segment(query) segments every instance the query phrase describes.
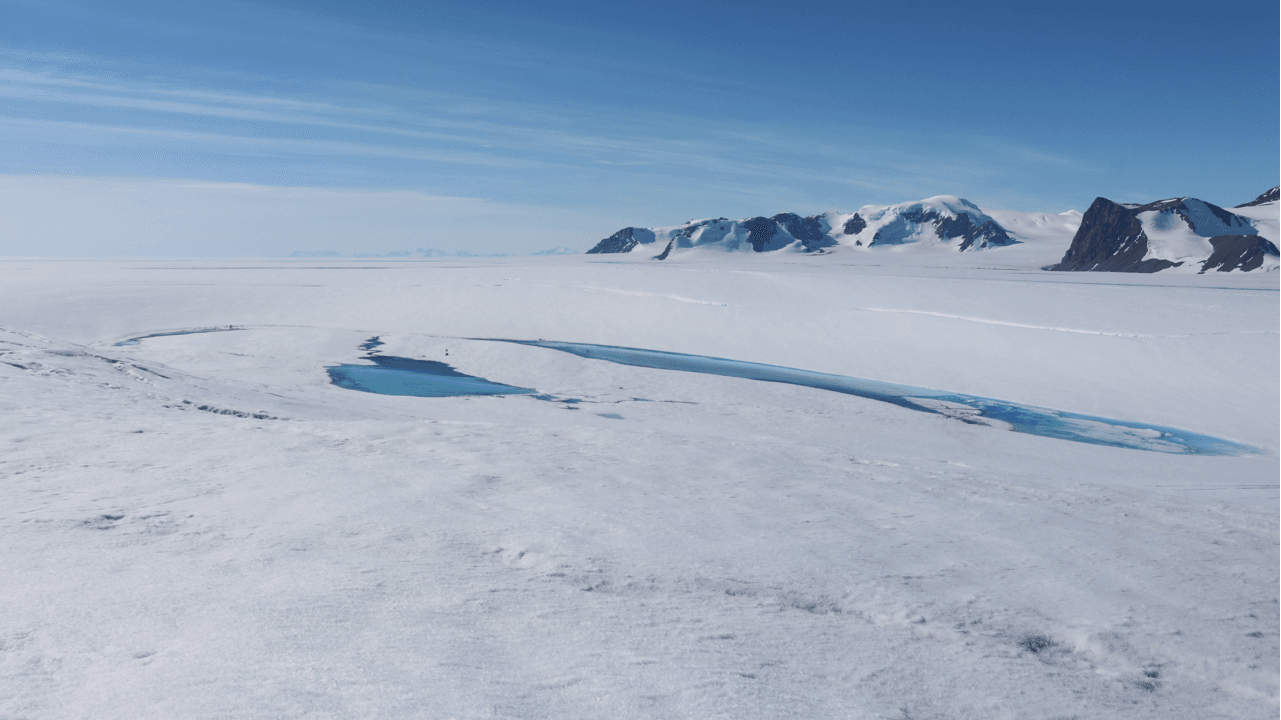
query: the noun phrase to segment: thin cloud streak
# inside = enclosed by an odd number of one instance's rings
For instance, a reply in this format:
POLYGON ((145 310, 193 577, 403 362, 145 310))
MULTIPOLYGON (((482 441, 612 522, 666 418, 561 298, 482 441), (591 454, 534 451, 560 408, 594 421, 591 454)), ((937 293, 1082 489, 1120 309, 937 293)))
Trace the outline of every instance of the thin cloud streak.
MULTIPOLYGON (((15 101, 7 113, 0 104, 0 125, 9 142, 48 148, 49 157, 98 157, 165 150, 174 159, 201 152, 222 159, 215 162, 161 165, 148 174, 197 175, 219 166, 218 179, 234 179, 233 168, 244 164, 254 179, 289 182, 291 168, 329 168, 329 178, 311 174, 304 182, 341 186, 359 177, 361 186, 419 187, 431 192, 458 189, 503 200, 542 203, 610 218, 625 210, 631 224, 659 224, 685 214, 746 215, 803 208, 852 210, 864 204, 894 202, 942 193, 965 194, 1017 170, 1051 163, 1071 172, 1087 172, 1084 163, 985 137, 939 137, 872 129, 852 124, 811 126, 805 134, 766 124, 674 113, 661 107, 635 111, 584 102, 565 102, 552 106, 514 99, 375 83, 335 82, 328 98, 179 86, 175 80, 122 80, 119 72, 93 72, 94 64, 80 59, 74 71, 18 60, 24 67, 0 69, 0 98, 15 101)), ((38 159, 6 163, 11 171, 41 163, 38 159)), ((69 168, 55 161, 49 168, 64 173, 69 168)))
MULTIPOLYGON (((0 72, 0 94, 11 97, 105 108, 119 108, 276 124, 321 127, 524 152, 559 152, 582 156, 584 162, 623 167, 645 164, 684 167, 712 172, 740 172, 758 176, 776 175, 786 167, 783 163, 745 164, 739 158, 800 153, 864 158, 878 154, 885 144, 882 138, 870 137, 866 142, 840 145, 804 140, 760 128, 654 112, 621 116, 594 108, 576 107, 558 115, 528 104, 452 95, 451 99, 491 109, 488 117, 460 120, 388 106, 372 107, 370 103, 315 102, 288 98, 170 88, 156 85, 126 85, 82 77, 60 77, 17 70, 0 72), (549 130, 546 126, 579 126, 588 124, 619 128, 617 136, 549 130), (98 94, 39 92, 32 85, 95 89, 98 94), (492 116, 535 118, 540 126, 497 120, 492 116), (221 104, 180 102, 164 97, 214 101, 221 104), (630 157, 604 158, 590 156, 604 152, 630 157), (290 112, 272 112, 260 108, 286 109, 290 112), (366 122, 375 118, 388 121, 382 124, 366 122), (646 126, 650 133, 637 133, 646 126)), ((494 159, 466 160, 459 154, 390 151, 385 145, 373 144, 378 155, 495 166, 494 159)), ((909 173, 937 164, 932 153, 929 160, 914 158, 906 163, 909 173)), ((1061 164, 1072 162, 1024 149, 1024 159, 1050 158, 1061 164)), ((973 145, 996 146, 990 139, 975 138, 973 145)), ((343 145, 317 145, 316 150, 341 149, 343 145)), ((529 163, 517 162, 509 166, 528 167, 529 163)), ((346 147, 369 148, 369 144, 346 147)))
POLYGON ((21 127, 54 129, 60 132, 76 131, 124 136, 136 139, 159 140, 176 140, 235 148, 256 155, 287 153, 322 156, 344 155, 358 157, 378 156, 403 159, 432 161, 477 166, 532 169, 548 169, 557 165, 537 161, 466 154, 449 153, 356 142, 321 140, 299 140, 269 137, 256 137, 211 133, 44 120, 18 120, 0 117, 0 127, 7 125, 12 129, 21 127))

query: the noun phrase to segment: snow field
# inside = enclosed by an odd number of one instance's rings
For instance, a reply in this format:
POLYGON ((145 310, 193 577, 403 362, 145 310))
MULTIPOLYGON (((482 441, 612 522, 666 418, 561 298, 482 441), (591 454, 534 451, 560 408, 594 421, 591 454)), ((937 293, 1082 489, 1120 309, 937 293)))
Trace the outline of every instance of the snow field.
POLYGON ((1129 278, 930 267, 928 263, 860 266, 807 262, 618 264, 555 258, 506 262, 389 264, 207 263, 11 263, 0 267, 0 325, 26 332, 0 335, 0 421, 4 592, 0 592, 0 715, 18 717, 1152 717, 1274 717, 1278 707, 1276 276, 1129 278), (484 337, 559 339, 690 352, 900 382, 1196 430, 1264 447, 1261 457, 1184 457, 1070 443, 983 428, 822 390, 615 365, 536 348, 461 339, 484 337), (379 334, 385 354, 448 361, 463 372, 583 402, 572 406, 525 397, 422 399, 352 393, 329 385, 322 367, 359 358, 358 344, 379 334), (234 323, 246 330, 112 343, 155 331, 234 323))

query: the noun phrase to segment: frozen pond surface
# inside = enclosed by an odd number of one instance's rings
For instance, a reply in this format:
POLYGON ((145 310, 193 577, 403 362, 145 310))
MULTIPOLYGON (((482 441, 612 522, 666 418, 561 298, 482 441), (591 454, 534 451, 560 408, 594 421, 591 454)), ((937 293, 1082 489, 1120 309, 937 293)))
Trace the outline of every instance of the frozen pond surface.
MULTIPOLYGON (((472 395, 534 394, 535 390, 510 386, 459 373, 446 363, 387 356, 372 355, 367 358, 376 365, 344 364, 327 368, 331 381, 341 388, 385 395, 425 397, 448 397, 472 395)), ((363 345, 361 349, 370 349, 370 345, 377 342, 376 338, 363 345)))
POLYGON ((1239 455, 1259 452, 1256 448, 1175 428, 1079 414, 924 388, 729 359, 615 346, 539 340, 535 341, 492 339, 498 341, 558 350, 582 357, 641 367, 701 373, 804 386, 877 400, 914 410, 945 415, 968 423, 989 425, 1023 433, 1092 444, 1169 453, 1212 455, 1239 455))

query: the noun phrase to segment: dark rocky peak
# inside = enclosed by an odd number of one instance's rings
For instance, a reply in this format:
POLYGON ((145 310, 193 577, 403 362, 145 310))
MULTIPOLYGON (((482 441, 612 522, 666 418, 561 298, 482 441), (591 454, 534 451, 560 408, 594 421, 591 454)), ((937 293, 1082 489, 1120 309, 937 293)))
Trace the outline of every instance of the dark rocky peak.
POLYGON ((767 252, 784 248, 796 240, 801 242, 806 251, 813 251, 838 244, 826 235, 826 225, 821 216, 802 217, 793 213, 781 213, 771 217, 755 217, 740 222, 748 231, 748 241, 755 252, 767 252))
POLYGON ((1265 192, 1252 201, 1235 206, 1239 208, 1256 206, 1277 201, 1281 198, 1281 186, 1277 186, 1265 192))
POLYGON ((1060 262, 1045 269, 1061 271, 1157 272, 1189 262, 1202 262, 1202 272, 1213 268, 1221 271, 1258 269, 1271 256, 1277 255, 1275 245, 1258 235, 1251 220, 1195 198, 1184 197, 1162 200, 1141 205, 1117 203, 1098 197, 1084 215, 1071 245, 1060 262), (1175 256, 1159 257, 1163 235, 1177 231, 1181 223, 1185 233, 1206 238, 1214 250, 1202 258, 1175 256), (1152 229, 1157 245, 1146 233, 1152 229))
POLYGON ((589 254, 625 253, 631 251, 636 245, 652 243, 656 240, 653 232, 644 228, 627 227, 602 240, 595 246, 586 252, 589 254))
POLYGON ((1144 205, 1120 204, 1099 196, 1091 205, 1084 215, 1071 245, 1059 263, 1045 269, 1057 271, 1080 271, 1155 272, 1175 266, 1173 262, 1153 259, 1143 260, 1148 251, 1147 240, 1137 214, 1144 205))
POLYGON ((765 252, 780 249, 790 243, 791 238, 786 236, 779 237, 779 224, 771 218, 763 217, 754 217, 741 222, 748 231, 748 241, 755 252, 765 252))
POLYGON ((805 248, 810 251, 838 244, 827 236, 827 224, 821 216, 815 216, 801 217, 793 213, 781 213, 770 218, 784 229, 794 238, 801 241, 805 248))
POLYGON ((853 235, 862 232, 867 226, 867 221, 856 212, 851 218, 844 223, 842 230, 843 234, 848 235, 853 235))

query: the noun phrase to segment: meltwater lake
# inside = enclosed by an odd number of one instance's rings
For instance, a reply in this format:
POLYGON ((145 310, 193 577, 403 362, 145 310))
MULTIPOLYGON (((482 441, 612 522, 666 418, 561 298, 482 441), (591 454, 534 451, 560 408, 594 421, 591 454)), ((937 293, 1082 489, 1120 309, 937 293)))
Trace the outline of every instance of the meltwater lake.
MULTIPOLYGON (((803 386, 885 402, 915 411, 937 414, 971 424, 986 425, 1015 432, 1075 442, 1166 453, 1204 455, 1240 455, 1261 453, 1258 448, 1177 428, 1139 422, 1100 417, 926 388, 738 360, 629 347, 556 341, 491 338, 467 338, 476 341, 509 343, 569 353, 583 358, 654 369, 708 374, 803 386)), ((528 395, 538 399, 570 404, 582 401, 541 394, 535 389, 512 386, 461 373, 443 362, 380 355, 377 348, 383 344, 377 335, 359 346, 369 364, 341 364, 325 368, 333 385, 346 389, 393 396, 436 397, 528 395)), ((244 327, 222 326, 152 333, 117 342, 115 346, 131 346, 149 338, 240 330, 244 327)))
POLYGON ((925 388, 729 359, 626 347, 540 340, 517 340, 490 338, 474 338, 552 349, 586 358, 648 368, 710 374, 803 386, 877 400, 913 410, 947 416, 967 423, 988 425, 1021 433, 1091 444, 1177 454, 1236 455, 1258 453, 1259 449, 1226 440, 1171 427, 1080 414, 925 388))
POLYGON ((511 386, 460 373, 445 363, 388 356, 371 355, 366 358, 375 365, 343 364, 326 368, 333 384, 346 389, 388 395, 423 397, 442 397, 529 394, 537 394, 536 390, 511 386))

